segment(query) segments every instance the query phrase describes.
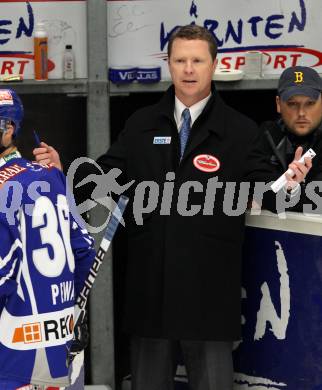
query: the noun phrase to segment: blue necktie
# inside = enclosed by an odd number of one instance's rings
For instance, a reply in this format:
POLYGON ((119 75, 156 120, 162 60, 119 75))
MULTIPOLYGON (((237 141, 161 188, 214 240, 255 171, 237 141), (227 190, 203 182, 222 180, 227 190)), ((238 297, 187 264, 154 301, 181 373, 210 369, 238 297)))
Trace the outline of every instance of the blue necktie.
POLYGON ((191 119, 190 112, 188 108, 186 108, 182 113, 183 118, 183 122, 181 126, 179 134, 180 138, 180 160, 181 160, 184 153, 185 148, 189 137, 191 127, 190 126, 191 119))

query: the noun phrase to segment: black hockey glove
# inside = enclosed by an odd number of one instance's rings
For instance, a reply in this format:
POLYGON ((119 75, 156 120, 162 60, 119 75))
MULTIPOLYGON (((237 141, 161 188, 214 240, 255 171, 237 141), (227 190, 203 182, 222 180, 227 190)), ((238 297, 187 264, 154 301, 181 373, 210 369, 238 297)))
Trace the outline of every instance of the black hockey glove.
POLYGON ((80 316, 74 327, 74 336, 67 353, 67 365, 69 366, 77 354, 78 354, 84 350, 88 344, 89 340, 89 333, 87 317, 87 313, 85 312, 84 316, 80 316))

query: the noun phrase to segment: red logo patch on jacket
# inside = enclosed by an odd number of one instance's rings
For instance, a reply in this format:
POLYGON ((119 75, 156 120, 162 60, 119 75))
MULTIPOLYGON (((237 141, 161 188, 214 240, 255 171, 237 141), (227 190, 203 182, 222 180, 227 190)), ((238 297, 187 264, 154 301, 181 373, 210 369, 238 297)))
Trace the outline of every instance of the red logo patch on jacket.
POLYGON ((210 173, 219 170, 220 166, 220 162, 215 156, 204 154, 202 154, 197 156, 193 159, 193 163, 196 168, 204 172, 210 173))

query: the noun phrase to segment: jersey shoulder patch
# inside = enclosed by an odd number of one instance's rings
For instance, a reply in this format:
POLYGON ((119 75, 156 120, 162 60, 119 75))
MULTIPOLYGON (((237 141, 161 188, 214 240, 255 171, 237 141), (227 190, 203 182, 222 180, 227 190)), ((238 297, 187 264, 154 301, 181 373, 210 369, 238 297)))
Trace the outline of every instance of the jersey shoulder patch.
POLYGON ((4 168, 0 168, 0 185, 5 183, 6 181, 10 180, 21 173, 26 171, 28 167, 24 167, 20 165, 17 163, 14 164, 5 166, 4 168))

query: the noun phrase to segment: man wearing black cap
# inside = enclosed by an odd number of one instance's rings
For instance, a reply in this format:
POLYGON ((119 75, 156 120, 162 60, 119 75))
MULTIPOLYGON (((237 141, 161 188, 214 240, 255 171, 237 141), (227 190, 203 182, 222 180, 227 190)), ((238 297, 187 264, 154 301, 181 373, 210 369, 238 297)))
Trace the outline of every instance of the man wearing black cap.
MULTIPOLYGON (((313 166, 306 179, 306 183, 315 180, 322 180, 322 99, 321 95, 322 89, 322 81, 318 73, 313 69, 309 67, 299 66, 294 66, 286 69, 280 76, 278 87, 278 95, 276 99, 277 112, 280 114, 280 118, 275 122, 264 122, 261 127, 264 131, 264 135, 263 148, 266 154, 270 156, 270 162, 274 173, 281 174, 287 170, 289 164, 294 158, 294 153, 298 146, 302 146, 304 154, 309 148, 313 148, 317 155, 313 162, 313 166)), ((291 196, 301 189, 299 184, 291 191, 291 196)), ((294 209, 296 210, 301 209, 304 202, 299 202, 294 209)), ((302 191, 302 198, 304 197, 305 191, 302 191)))

